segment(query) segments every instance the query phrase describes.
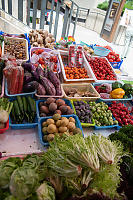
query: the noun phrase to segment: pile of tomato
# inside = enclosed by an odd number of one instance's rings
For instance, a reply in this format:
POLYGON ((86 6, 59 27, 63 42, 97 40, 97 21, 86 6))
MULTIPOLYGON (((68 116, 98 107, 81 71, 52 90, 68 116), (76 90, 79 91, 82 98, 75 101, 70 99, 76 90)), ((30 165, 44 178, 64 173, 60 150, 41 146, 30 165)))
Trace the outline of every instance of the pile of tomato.
POLYGON ((105 58, 93 57, 95 58, 90 58, 88 61, 95 75, 98 80, 116 80, 116 77, 111 67, 105 58))
POLYGON ((111 62, 120 62, 121 60, 118 53, 117 55, 115 52, 111 51, 107 56, 107 57, 110 63, 111 62))
POLYGON ((112 113, 115 118, 119 123, 121 126, 127 125, 129 124, 133 125, 133 116, 131 115, 132 111, 129 111, 127 107, 123 104, 122 103, 118 103, 115 101, 114 100, 109 108, 109 111, 110 109, 112 113))
POLYGON ((66 76, 67 79, 82 79, 89 78, 88 74, 87 76, 87 71, 84 67, 80 68, 82 67, 72 67, 66 66, 64 67, 66 76))

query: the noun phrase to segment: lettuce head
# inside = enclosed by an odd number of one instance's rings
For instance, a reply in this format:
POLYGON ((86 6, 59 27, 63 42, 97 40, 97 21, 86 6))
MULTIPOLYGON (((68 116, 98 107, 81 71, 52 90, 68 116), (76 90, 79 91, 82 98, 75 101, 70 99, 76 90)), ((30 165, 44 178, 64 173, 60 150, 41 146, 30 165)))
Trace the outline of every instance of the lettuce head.
POLYGON ((44 183, 40 185, 36 192, 39 200, 55 200, 55 191, 53 187, 47 184, 49 183, 45 182, 44 183))

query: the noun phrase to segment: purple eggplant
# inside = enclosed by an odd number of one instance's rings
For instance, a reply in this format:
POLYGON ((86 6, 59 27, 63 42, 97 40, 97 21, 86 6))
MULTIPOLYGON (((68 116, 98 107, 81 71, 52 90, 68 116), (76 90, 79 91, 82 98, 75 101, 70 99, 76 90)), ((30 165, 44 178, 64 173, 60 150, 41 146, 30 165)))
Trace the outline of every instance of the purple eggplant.
POLYGON ((55 96, 56 95, 56 91, 54 85, 45 77, 40 76, 40 81, 43 86, 46 90, 47 94, 50 95, 55 96))
POLYGON ((39 81, 40 78, 36 70, 35 70, 31 72, 34 78, 34 80, 39 81))
POLYGON ((36 71, 36 68, 33 64, 24 62, 23 61, 22 66, 24 69, 25 70, 30 71, 28 72, 36 71))
POLYGON ((33 81, 33 77, 31 73, 27 72, 24 74, 24 84, 26 84, 32 81, 33 81))
POLYGON ((39 83, 37 81, 34 81, 30 82, 24 85, 23 87, 23 91, 28 93, 31 92, 35 92, 33 91, 37 90, 39 83))
POLYGON ((37 93, 39 95, 45 95, 46 93, 46 91, 44 87, 40 84, 38 84, 37 93))
POLYGON ((48 72, 48 76, 51 82, 53 83, 55 87, 59 87, 60 85, 60 81, 57 77, 55 73, 51 70, 49 71, 48 72))
POLYGON ((44 69, 43 71, 42 67, 38 66, 36 70, 36 71, 39 77, 40 76, 44 76, 44 69))

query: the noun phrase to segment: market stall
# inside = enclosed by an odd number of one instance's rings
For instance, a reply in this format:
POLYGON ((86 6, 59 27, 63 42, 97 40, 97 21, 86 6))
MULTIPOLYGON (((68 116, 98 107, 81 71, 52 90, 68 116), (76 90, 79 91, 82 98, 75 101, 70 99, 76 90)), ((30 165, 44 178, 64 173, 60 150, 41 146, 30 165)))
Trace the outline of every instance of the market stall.
POLYGON ((14 200, 38 199, 44 200, 48 199, 52 200, 57 199, 106 199, 111 200, 118 199, 126 199, 126 195, 129 200, 133 197, 127 190, 132 186, 132 151, 133 115, 133 104, 132 99, 133 91, 132 84, 123 82, 116 73, 115 69, 119 69, 123 61, 119 57, 109 46, 90 45, 82 43, 77 45, 73 37, 61 38, 56 44, 53 35, 43 30, 32 30, 29 34, 13 35, 2 33, 0 37, 1 42, 0 65, 0 80, 1 88, 0 105, 1 109, 0 114, 0 160, 0 175, 2 178, 0 181, 0 194, 3 200, 13 199, 14 200), (122 182, 121 176, 123 175, 122 167, 129 165, 125 168, 127 175, 127 184, 126 188, 121 186, 122 182))

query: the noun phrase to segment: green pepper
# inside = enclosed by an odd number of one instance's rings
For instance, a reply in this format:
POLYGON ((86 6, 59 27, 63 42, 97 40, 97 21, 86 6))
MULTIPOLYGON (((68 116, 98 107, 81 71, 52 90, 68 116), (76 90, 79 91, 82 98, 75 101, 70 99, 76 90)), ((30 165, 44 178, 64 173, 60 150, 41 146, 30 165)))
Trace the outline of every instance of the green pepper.
POLYGON ((128 95, 133 94, 133 89, 131 84, 129 84, 125 83, 122 88, 124 90, 126 95, 128 95))
POLYGON ((116 81, 117 82, 112 83, 112 90, 119 88, 122 88, 122 84, 121 83, 116 81))

